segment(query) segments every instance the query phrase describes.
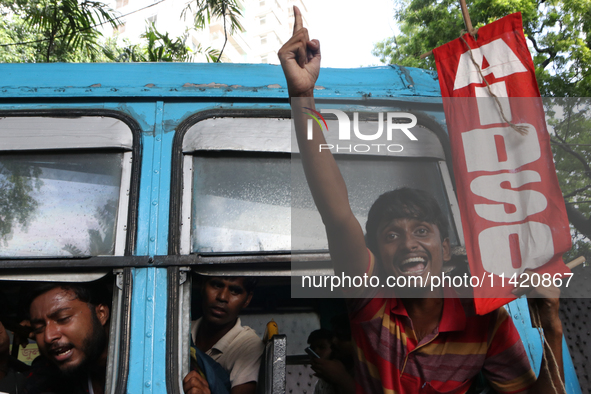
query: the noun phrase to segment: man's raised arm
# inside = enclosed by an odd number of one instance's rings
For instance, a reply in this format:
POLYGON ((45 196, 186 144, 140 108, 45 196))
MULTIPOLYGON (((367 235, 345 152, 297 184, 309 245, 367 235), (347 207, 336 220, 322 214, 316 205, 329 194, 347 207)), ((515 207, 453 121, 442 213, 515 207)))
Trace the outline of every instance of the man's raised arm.
POLYGON ((313 139, 307 140, 305 108, 315 109, 313 91, 320 69, 320 45, 318 40, 309 40, 307 29, 303 28, 301 13, 298 8, 294 7, 295 24, 292 38, 279 50, 278 54, 287 82, 298 144, 307 181, 316 205, 326 228, 330 250, 336 273, 345 272, 349 275, 362 275, 367 267, 368 256, 362 229, 350 208, 346 186, 336 163, 330 151, 326 150, 319 151, 320 145, 326 142, 320 128, 314 123, 313 139))

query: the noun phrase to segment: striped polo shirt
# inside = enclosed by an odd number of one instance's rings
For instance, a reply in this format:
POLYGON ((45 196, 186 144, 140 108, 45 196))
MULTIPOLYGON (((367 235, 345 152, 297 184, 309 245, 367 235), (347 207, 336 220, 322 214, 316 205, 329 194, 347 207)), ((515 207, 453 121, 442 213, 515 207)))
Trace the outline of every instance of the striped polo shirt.
MULTIPOLYGON (((357 393, 424 394, 438 393, 461 394, 466 393, 481 370, 495 391, 502 393, 518 393, 530 387, 536 379, 519 335, 507 311, 502 308, 483 316, 475 315, 472 299, 458 299, 452 289, 444 289, 445 295, 441 321, 435 330, 418 342, 410 319, 401 300, 394 298, 348 299, 352 335, 357 354, 355 376, 357 393)), ((371 255, 369 269, 373 265, 371 255)))

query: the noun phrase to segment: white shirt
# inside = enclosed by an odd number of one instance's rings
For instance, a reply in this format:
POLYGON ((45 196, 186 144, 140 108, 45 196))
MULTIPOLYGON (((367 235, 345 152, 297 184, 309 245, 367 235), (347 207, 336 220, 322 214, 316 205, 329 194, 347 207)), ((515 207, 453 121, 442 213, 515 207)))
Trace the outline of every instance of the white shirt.
MULTIPOLYGON (((253 329, 242 325, 239 317, 234 327, 215 344, 205 352, 208 355, 222 366, 230 375, 230 380, 232 388, 239 385, 250 382, 257 382, 258 378, 259 369, 264 349, 264 345, 253 329)), ((201 318, 192 322, 191 329, 191 334, 195 344, 199 325, 202 319, 201 318)))

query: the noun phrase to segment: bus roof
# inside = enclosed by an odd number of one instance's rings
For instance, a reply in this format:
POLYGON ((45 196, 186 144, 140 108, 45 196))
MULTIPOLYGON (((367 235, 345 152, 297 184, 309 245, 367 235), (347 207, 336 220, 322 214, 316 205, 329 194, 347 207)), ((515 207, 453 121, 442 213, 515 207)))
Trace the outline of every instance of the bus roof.
MULTIPOLYGON (((85 97, 89 98, 124 97, 153 98, 194 97, 247 98, 287 98, 286 82, 280 66, 261 64, 175 63, 47 63, 41 64, 15 63, 0 65, 0 74, 4 80, 0 87, 1 98, 85 97)), ((321 70, 315 93, 317 98, 384 98, 441 97, 436 72, 393 65, 386 66, 350 69, 325 68, 321 70)))

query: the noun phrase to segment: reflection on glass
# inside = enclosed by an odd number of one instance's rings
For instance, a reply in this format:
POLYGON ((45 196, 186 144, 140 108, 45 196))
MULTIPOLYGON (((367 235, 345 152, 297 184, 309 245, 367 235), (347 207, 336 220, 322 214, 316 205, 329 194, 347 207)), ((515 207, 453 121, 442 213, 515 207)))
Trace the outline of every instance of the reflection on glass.
MULTIPOLYGON (((230 155, 199 157, 193 157, 193 182, 191 248, 192 252, 224 252, 314 250, 324 250, 328 249, 325 231, 309 192, 299 160, 291 159, 291 155, 249 155, 244 156, 230 155)), ((364 227, 369 207, 380 194, 398 187, 407 186, 427 190, 433 194, 452 223, 444 187, 437 163, 433 161, 401 160, 340 156, 337 160, 348 187, 350 202, 355 215, 364 227)), ((452 243, 457 244, 456 234, 450 234, 452 243)))
POLYGON ((123 153, 51 154, 0 155, 0 256, 50 256, 109 255, 114 253, 115 229, 122 170, 123 153))
POLYGON ((291 201, 290 186, 290 165, 289 154, 282 157, 194 157, 192 224, 192 251, 206 252, 237 251, 290 250, 291 201))

